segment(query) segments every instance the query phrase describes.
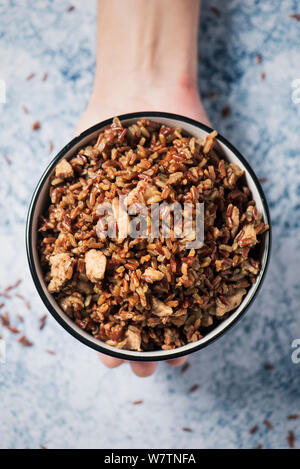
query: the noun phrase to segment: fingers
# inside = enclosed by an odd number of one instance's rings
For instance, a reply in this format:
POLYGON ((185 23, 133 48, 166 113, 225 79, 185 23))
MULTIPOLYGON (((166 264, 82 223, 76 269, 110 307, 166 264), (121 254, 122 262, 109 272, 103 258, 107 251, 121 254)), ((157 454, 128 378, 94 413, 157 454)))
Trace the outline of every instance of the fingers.
POLYGON ((123 363, 124 363, 124 360, 123 360, 116 358, 111 357, 107 355, 103 354, 100 353, 99 355, 101 360, 103 364, 109 368, 115 368, 119 366, 123 363))
MULTIPOLYGON (((149 362, 149 363, 130 362, 130 366, 133 372, 139 377, 147 377, 153 374, 155 371, 157 367, 157 363, 153 363, 149 362)), ((104 354, 99 354, 101 360, 103 364, 109 368, 115 368, 119 366, 125 362, 124 360, 119 359, 108 356, 104 354)))
POLYGON ((147 377, 153 374, 155 371, 157 367, 157 363, 153 362, 147 362, 143 363, 137 362, 130 362, 130 365, 133 372, 139 377, 147 377))
MULTIPOLYGON (((139 377, 147 377, 152 375, 156 370, 157 366, 157 362, 146 362, 142 363, 138 362, 130 362, 130 366, 133 372, 139 377)), ((99 354, 101 360, 104 365, 109 368, 114 368, 118 367, 126 361, 120 359, 111 357, 104 354, 99 354)), ((182 357, 166 361, 167 364, 172 367, 177 367, 182 365, 187 359, 187 357, 182 357)))
POLYGON ((179 358, 174 359, 170 360, 167 360, 166 362, 169 366, 173 367, 177 367, 182 365, 187 359, 187 357, 181 357, 179 358))

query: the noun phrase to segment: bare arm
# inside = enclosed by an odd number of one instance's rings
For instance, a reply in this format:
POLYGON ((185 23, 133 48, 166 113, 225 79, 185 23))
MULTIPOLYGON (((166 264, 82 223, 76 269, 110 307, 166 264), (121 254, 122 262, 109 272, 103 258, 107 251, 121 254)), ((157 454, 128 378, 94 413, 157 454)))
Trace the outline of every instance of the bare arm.
POLYGON ((96 70, 93 89, 88 106, 77 128, 77 133, 104 119, 124 113, 139 111, 166 111, 185 115, 205 123, 209 123, 201 102, 197 86, 197 33, 199 17, 200 0, 99 0, 96 70))
POLYGON ((98 34, 97 39, 97 62, 94 91, 98 96, 104 97, 106 93, 116 89, 132 93, 138 91, 142 92, 145 87, 165 88, 174 87, 197 88, 197 37, 200 0, 153 0, 149 1, 137 0, 99 0, 98 34))

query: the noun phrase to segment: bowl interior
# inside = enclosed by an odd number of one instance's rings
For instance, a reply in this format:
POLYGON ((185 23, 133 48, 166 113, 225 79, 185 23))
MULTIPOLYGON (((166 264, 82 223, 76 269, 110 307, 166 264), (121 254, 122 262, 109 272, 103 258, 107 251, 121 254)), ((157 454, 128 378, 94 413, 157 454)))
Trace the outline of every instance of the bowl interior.
MULTIPOLYGON (((106 121, 101 125, 95 126, 82 134, 67 145, 54 159, 47 168, 38 185, 34 194, 28 216, 27 231, 27 245, 31 270, 37 288, 45 304, 61 325, 81 341, 99 351, 125 359, 151 361, 164 359, 168 359, 187 354, 196 349, 204 347, 231 326, 241 315, 249 305, 258 289, 265 272, 269 253, 270 233, 266 232, 263 241, 260 245, 260 257, 262 268, 255 282, 248 291, 241 304, 232 314, 209 332, 199 341, 185 345, 174 350, 165 351, 163 350, 147 352, 141 352, 117 349, 98 340, 83 330, 70 319, 57 304, 54 298, 48 291, 44 279, 36 247, 37 243, 37 230, 38 218, 44 211, 49 201, 50 178, 59 159, 64 158, 69 159, 83 146, 87 145, 110 122, 106 121)), ((263 214, 265 222, 270 224, 268 210, 265 198, 259 183, 252 170, 244 159, 224 138, 219 136, 217 140, 217 151, 222 153, 229 162, 237 164, 244 170, 247 184, 256 203, 258 211, 263 214)), ((138 113, 130 115, 121 116, 120 119, 124 125, 128 125, 143 117, 174 127, 180 127, 187 133, 198 138, 203 138, 209 133, 210 129, 189 119, 178 116, 159 113, 138 113)))

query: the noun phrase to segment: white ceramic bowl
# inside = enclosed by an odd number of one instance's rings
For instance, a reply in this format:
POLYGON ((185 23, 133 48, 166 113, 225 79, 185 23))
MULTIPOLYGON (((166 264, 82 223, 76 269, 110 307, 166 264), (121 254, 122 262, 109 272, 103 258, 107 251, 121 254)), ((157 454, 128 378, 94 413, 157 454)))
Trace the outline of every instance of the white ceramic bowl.
MULTIPOLYGON (((206 346, 227 331, 246 311, 256 296, 264 278, 270 255, 271 237, 271 230, 266 232, 260 246, 260 252, 261 270, 256 280, 247 293, 239 307, 226 319, 209 332, 200 340, 175 349, 166 351, 162 350, 147 352, 141 352, 125 350, 120 350, 96 339, 78 326, 64 313, 46 287, 37 251, 37 229, 38 219, 49 202, 49 196, 50 178, 58 161, 62 158, 70 159, 81 147, 85 146, 98 135, 101 130, 112 123, 111 118, 90 128, 74 139, 63 148, 51 162, 42 176, 34 192, 28 213, 26 229, 26 243, 28 260, 34 282, 42 300, 47 308, 57 321, 71 334, 85 344, 100 352, 116 357, 128 360, 143 361, 153 361, 170 359, 189 354, 206 346)), ((257 177, 246 160, 226 139, 219 135, 217 138, 219 150, 229 162, 238 164, 245 172, 246 181, 259 212, 263 214, 265 223, 270 224, 270 217, 266 199, 257 177)), ((213 130, 194 120, 179 115, 157 112, 140 112, 118 116, 124 125, 129 125, 142 118, 148 118, 154 121, 173 127, 180 127, 189 135, 202 138, 213 130)))

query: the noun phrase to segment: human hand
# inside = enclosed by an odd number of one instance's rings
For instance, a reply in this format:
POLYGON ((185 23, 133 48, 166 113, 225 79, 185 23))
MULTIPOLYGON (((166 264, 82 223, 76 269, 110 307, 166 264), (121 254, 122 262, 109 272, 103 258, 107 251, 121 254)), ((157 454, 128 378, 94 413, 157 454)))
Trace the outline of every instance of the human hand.
POLYGON ((130 89, 124 89, 117 83, 115 87, 114 83, 101 85, 101 91, 95 90, 92 95, 88 105, 79 122, 76 131, 76 136, 88 128, 104 120, 132 112, 159 111, 164 112, 168 112, 185 116, 196 120, 209 126, 211 125, 202 104, 196 84, 190 81, 190 77, 182 77, 178 83, 167 83, 163 81, 150 87, 143 88, 144 79, 136 74, 136 85, 131 85, 130 89), (107 89, 106 94, 102 91, 107 89))
MULTIPOLYGON (((189 117, 210 126, 208 118, 202 104, 197 85, 197 33, 200 1, 191 0, 189 8, 180 0, 151 0, 151 2, 136 2, 136 0, 99 0, 97 64, 93 90, 89 103, 78 124, 75 134, 79 134, 88 128, 106 119, 130 112, 149 111, 169 112, 189 117), (113 24, 110 19, 114 18, 113 24)), ((158 366, 156 362, 130 362, 131 369, 137 376, 144 377, 152 375, 158 366)), ((126 362, 123 360, 100 354, 101 361, 109 368, 115 368, 126 362)), ((169 366, 180 366, 186 361, 186 357, 165 361, 169 366)))

